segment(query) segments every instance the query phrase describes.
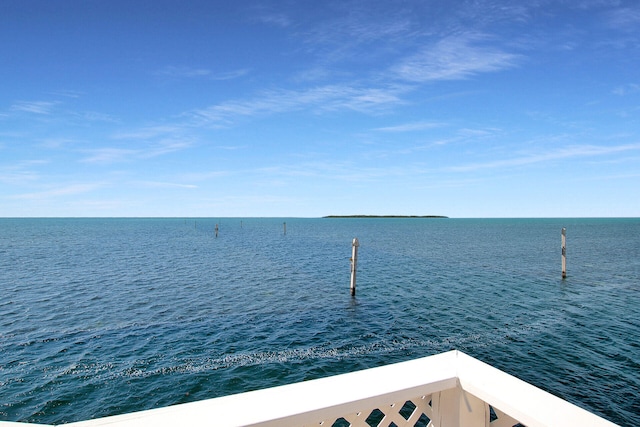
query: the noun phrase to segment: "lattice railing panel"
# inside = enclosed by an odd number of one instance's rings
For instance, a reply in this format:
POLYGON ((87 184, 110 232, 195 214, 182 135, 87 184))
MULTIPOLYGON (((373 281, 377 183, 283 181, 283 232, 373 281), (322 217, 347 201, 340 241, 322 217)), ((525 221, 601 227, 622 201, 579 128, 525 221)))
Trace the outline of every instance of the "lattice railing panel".
POLYGON ((398 402, 382 406, 382 407, 345 415, 333 421, 324 421, 320 423, 321 426, 340 427, 385 427, 389 426, 404 427, 426 427, 429 423, 433 415, 433 410, 431 406, 431 395, 426 396, 421 396, 402 402, 398 402))
MULTIPOLYGON (((433 427, 431 420, 435 416, 432 404, 432 398, 438 399, 441 397, 437 394, 434 396, 430 395, 409 399, 403 405, 399 402, 384 406, 342 416, 332 422, 328 421, 319 422, 319 426, 336 427, 433 427)), ((523 426, 518 421, 496 408, 485 403, 486 419, 484 425, 488 427, 506 427, 523 426)))
POLYGON ((493 406, 487 405, 493 413, 490 422, 489 427, 511 427, 518 426, 522 425, 515 419, 506 414, 493 406), (495 417, 494 419, 493 414, 495 417))

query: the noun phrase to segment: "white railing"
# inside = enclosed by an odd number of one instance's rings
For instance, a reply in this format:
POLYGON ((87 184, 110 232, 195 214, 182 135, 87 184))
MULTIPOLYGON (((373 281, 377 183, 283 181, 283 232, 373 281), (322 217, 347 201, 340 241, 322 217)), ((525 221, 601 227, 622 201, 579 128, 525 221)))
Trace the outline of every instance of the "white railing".
POLYGON ((610 422, 458 351, 451 351, 442 354, 361 371, 267 389, 162 408, 67 424, 70 427, 216 426, 220 427, 241 426, 339 426, 368 427, 373 426, 488 427, 509 427, 520 424, 528 426, 614 426, 610 422))

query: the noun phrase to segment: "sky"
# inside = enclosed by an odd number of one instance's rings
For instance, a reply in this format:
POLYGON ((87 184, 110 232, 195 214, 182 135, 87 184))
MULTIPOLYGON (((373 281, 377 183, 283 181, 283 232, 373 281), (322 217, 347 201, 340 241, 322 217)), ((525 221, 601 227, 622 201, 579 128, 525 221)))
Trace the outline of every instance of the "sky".
POLYGON ((318 217, 328 215, 440 215, 458 217, 640 217, 640 3, 634 0, 469 0, 295 0, 183 1, 161 0, 1 0, 0 5, 0 217, 318 217))

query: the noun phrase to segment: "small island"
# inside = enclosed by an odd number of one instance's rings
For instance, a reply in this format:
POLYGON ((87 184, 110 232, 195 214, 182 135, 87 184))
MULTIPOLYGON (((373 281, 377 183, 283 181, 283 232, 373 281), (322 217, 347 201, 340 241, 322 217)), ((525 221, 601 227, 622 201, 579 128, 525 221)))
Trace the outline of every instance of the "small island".
POLYGON ((447 216, 435 215, 426 215, 422 216, 412 215, 329 215, 322 218, 448 218, 447 216))

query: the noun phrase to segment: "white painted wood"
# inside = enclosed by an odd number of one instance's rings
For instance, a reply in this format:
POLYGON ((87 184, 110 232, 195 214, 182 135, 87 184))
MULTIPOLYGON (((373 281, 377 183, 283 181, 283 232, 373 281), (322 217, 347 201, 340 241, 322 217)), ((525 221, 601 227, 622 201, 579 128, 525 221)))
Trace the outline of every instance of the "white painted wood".
POLYGON ((480 361, 458 351, 457 356, 457 370, 461 388, 517 420, 528 427, 559 426, 613 426, 616 425, 583 409, 480 361))
POLYGON ((432 396, 433 414, 432 423, 433 427, 457 427, 461 426, 470 427, 484 427, 488 425, 488 406, 482 401, 458 387, 442 391, 433 395, 432 396))
POLYGON ((221 427, 238 426, 287 426, 316 425, 325 420, 331 420, 328 425, 345 414, 362 412, 365 420, 369 413, 365 409, 375 409, 389 403, 427 394, 444 389, 456 387, 455 364, 451 362, 456 353, 450 352, 429 357, 432 369, 422 369, 424 362, 420 359, 367 370, 284 386, 169 407, 68 424, 69 427, 122 426, 166 426, 183 425, 198 426, 213 425, 221 427))
MULTIPOLYGON (((304 426, 330 426, 341 417, 352 423, 353 427, 369 427, 365 420, 377 408, 385 414, 383 426, 393 422, 400 427, 413 426, 423 413, 429 417, 431 427, 497 427, 512 426, 519 422, 529 427, 544 426, 608 427, 614 424, 458 351, 451 351, 438 355, 341 375, 245 393, 168 407, 67 424, 68 427, 90 427, 107 426, 116 427, 211 426, 225 427, 240 426, 271 427, 304 426), (406 421, 399 411, 408 400, 417 407, 406 421), (493 407, 498 419, 490 423, 489 404, 493 407)), ((16 423, 0 423, 1 427, 13 427, 16 423)), ((23 427, 31 425, 19 423, 23 427)))

